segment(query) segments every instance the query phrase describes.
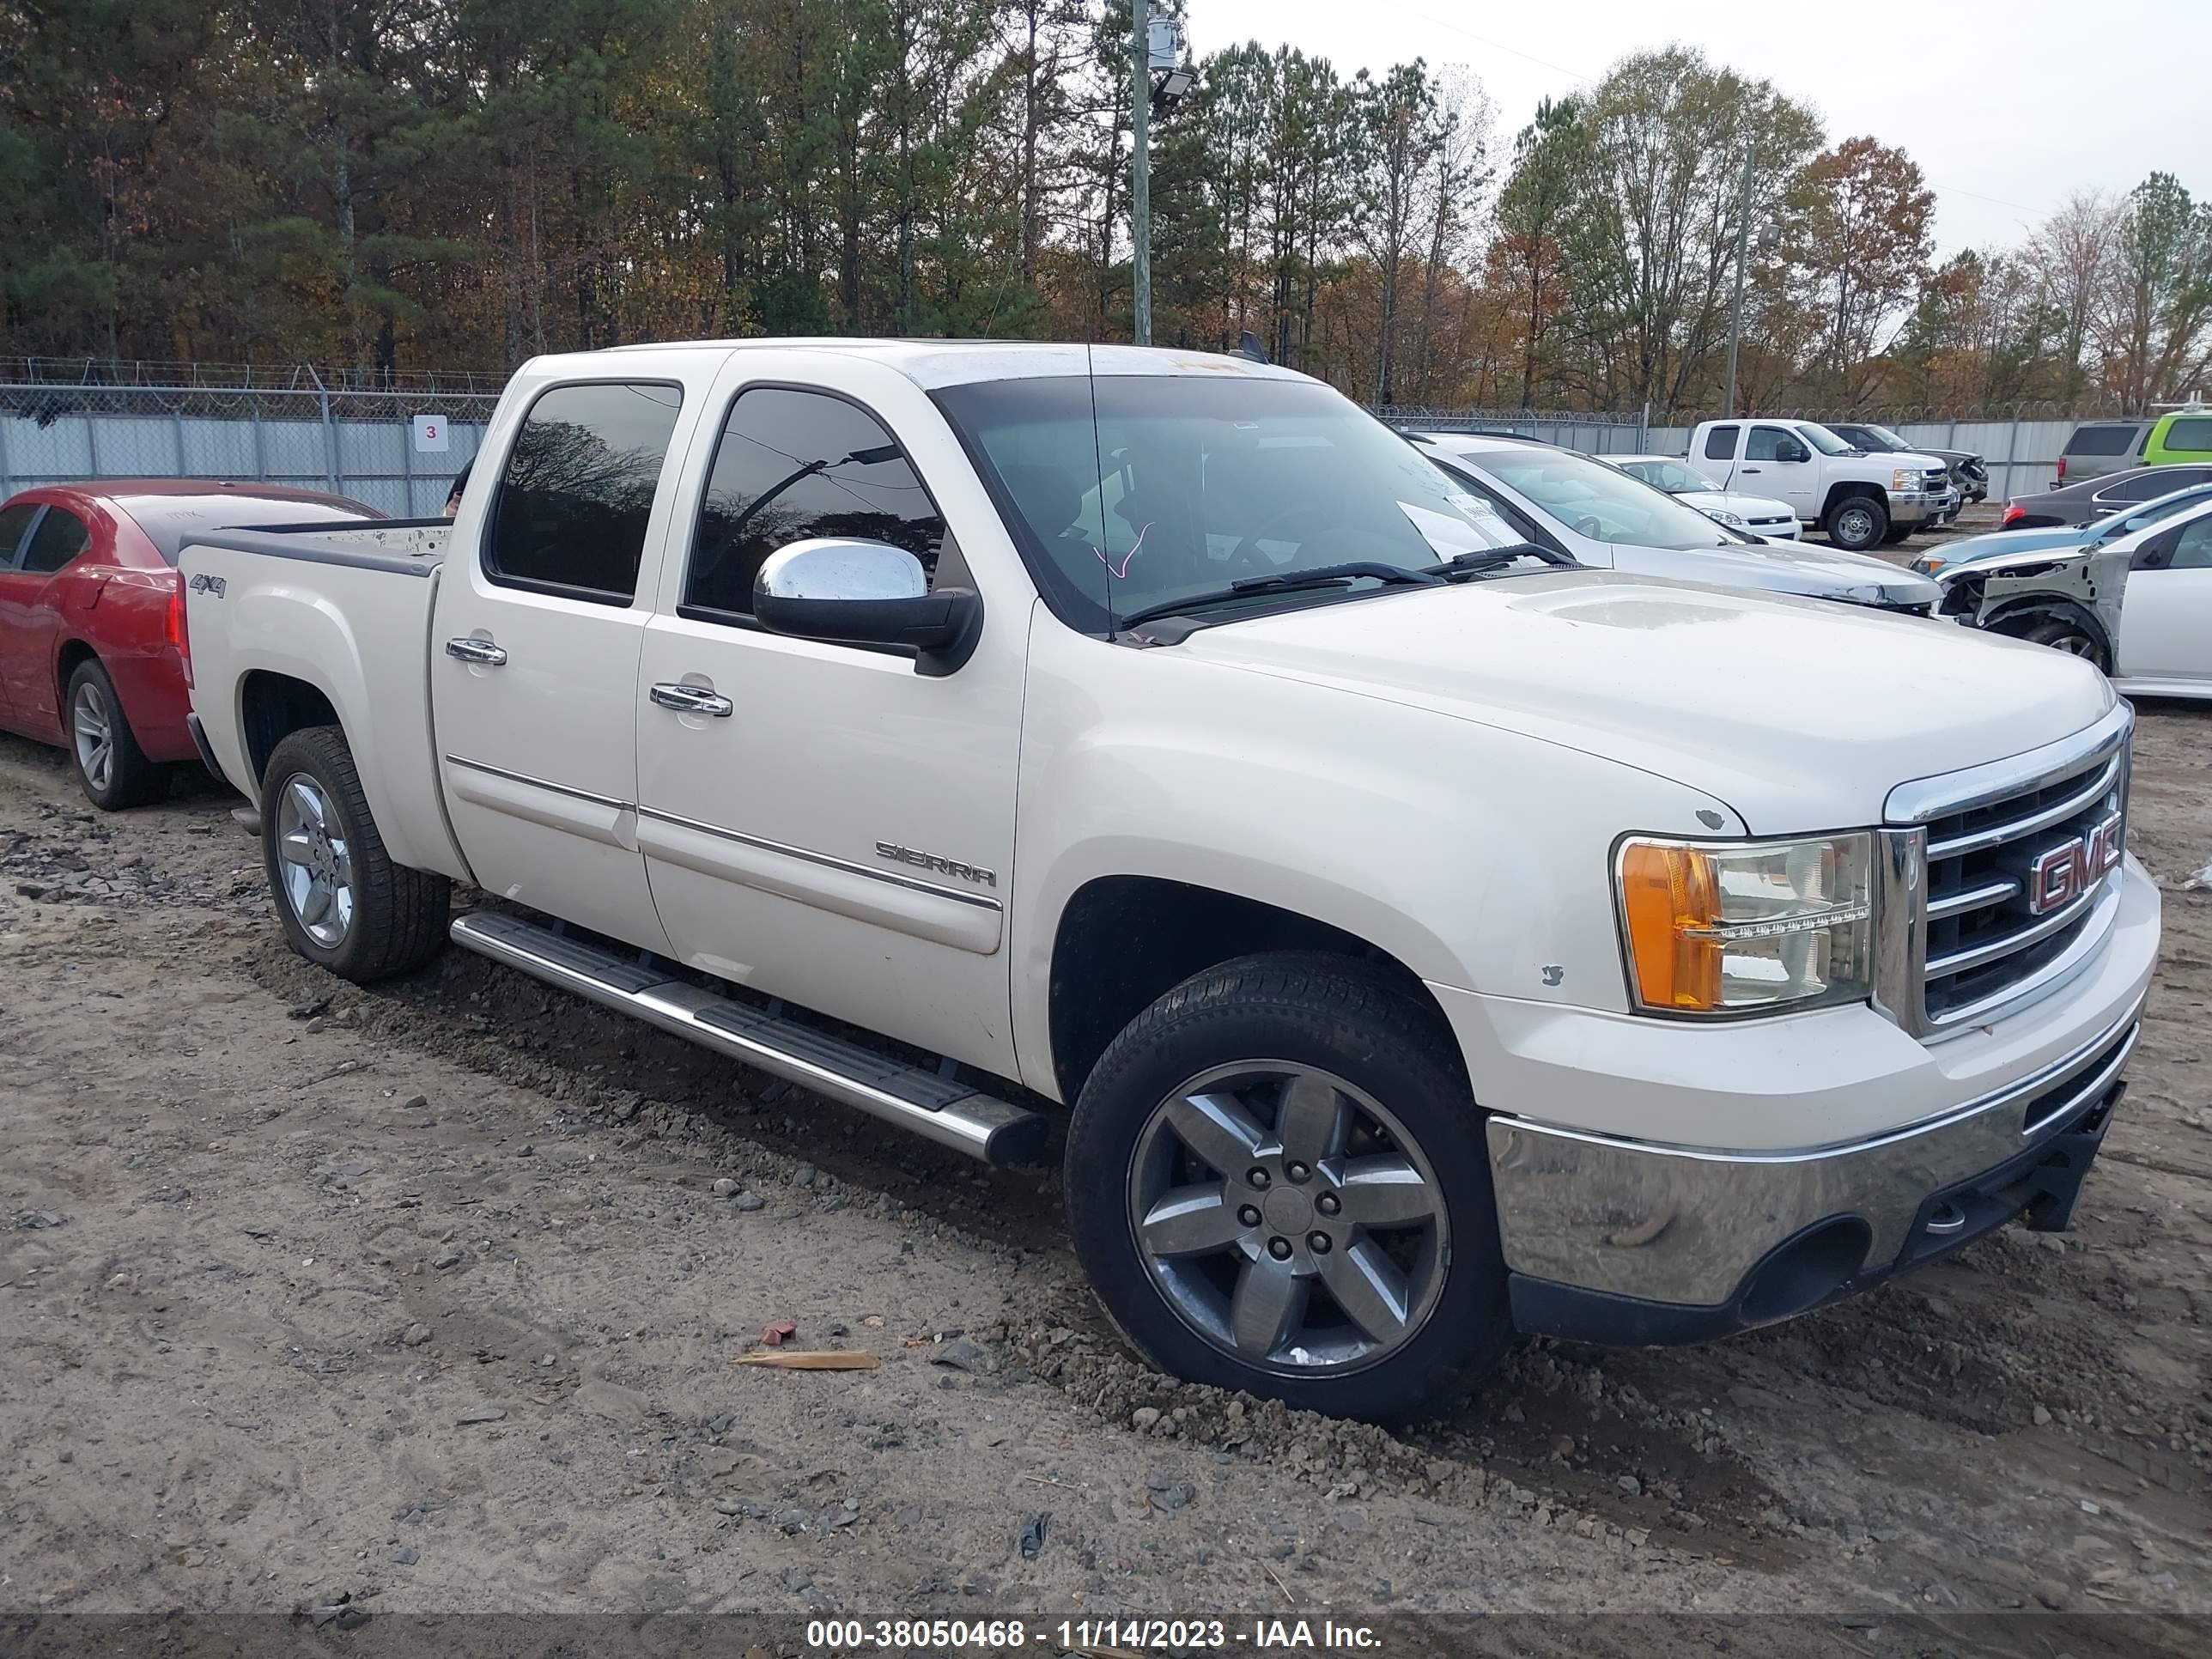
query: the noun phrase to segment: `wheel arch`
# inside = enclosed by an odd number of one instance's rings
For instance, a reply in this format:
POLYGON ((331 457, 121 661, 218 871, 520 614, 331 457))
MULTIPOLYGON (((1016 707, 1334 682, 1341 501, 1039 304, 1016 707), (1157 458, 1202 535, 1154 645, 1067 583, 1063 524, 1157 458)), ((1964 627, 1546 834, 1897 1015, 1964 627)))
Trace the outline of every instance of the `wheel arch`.
POLYGON ((1996 604, 1976 624, 1984 631, 2003 632, 2003 624, 2030 625, 2040 621, 2060 621, 2080 627, 2098 647, 2108 673, 2117 663, 2113 641, 2102 622, 2089 607, 2070 598, 2056 594, 2025 596, 1996 604))
POLYGON ((1092 878, 1071 895, 1054 927, 1048 988, 1051 1077, 1064 1101, 1072 1103, 1112 1037, 1154 1000, 1189 976, 1228 961, 1260 953, 1295 951, 1340 957, 1374 966, 1435 1020, 1456 1055, 1461 1052, 1444 1013, 1420 975, 1395 954, 1355 933, 1293 909, 1220 889, 1150 875, 1117 874, 1092 878))
POLYGON ((1832 484, 1822 503, 1820 520, 1824 525, 1835 509, 1846 500, 1862 498, 1875 501, 1887 508, 1887 494, 1870 481, 1861 480, 1845 480, 1832 484))
POLYGON ((255 668, 241 678, 237 692, 239 726, 251 775, 245 786, 258 801, 264 772, 277 744, 295 731, 326 725, 345 729, 333 699, 325 689, 301 677, 270 670, 255 668))

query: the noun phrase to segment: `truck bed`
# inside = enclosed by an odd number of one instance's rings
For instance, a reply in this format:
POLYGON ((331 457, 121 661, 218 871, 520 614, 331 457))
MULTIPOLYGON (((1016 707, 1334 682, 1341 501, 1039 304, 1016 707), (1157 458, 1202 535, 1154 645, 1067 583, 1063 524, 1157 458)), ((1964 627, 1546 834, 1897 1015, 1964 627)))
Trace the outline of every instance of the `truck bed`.
POLYGON ((193 680, 192 704, 210 750, 232 783, 258 805, 267 745, 256 741, 252 708, 272 692, 301 695, 267 677, 297 682, 347 715, 342 723, 374 815, 392 858, 404 865, 466 878, 466 866, 444 823, 428 693, 429 635, 449 524, 437 521, 366 520, 356 524, 216 532, 188 542, 180 550, 193 680))

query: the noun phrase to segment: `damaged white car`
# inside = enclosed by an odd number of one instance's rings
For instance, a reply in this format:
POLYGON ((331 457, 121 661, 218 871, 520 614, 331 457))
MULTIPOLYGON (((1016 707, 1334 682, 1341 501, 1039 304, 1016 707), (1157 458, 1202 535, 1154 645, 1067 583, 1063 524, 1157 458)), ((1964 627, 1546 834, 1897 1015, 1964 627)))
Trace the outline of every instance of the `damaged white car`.
POLYGON ((2081 549, 2031 548, 2012 555, 1979 559, 1937 574, 1944 593, 1937 611, 1968 625, 2050 646, 2090 660, 2109 675, 2121 690, 2136 694, 2194 697, 2212 696, 2212 500, 2158 523, 2081 549))

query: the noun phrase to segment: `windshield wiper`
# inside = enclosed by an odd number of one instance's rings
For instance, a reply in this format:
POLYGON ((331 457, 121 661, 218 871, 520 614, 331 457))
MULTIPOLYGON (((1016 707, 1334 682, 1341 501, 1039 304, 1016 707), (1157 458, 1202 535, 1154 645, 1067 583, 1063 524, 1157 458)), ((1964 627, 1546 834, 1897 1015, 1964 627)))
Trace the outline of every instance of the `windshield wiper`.
POLYGON ((1576 568, 1579 562, 1570 556, 1534 543, 1523 541, 1493 549, 1465 550, 1438 564, 1425 568, 1424 573, 1447 580, 1481 574, 1530 556, 1561 568, 1576 568))
POLYGON ((1296 571, 1239 580, 1224 587, 1142 608, 1118 620, 1118 628, 1133 628, 1146 622, 1261 596, 1344 585, 1362 578, 1372 579, 1384 585, 1438 585, 1443 579, 1437 570, 1411 568, 1373 562, 1348 562, 1296 571))

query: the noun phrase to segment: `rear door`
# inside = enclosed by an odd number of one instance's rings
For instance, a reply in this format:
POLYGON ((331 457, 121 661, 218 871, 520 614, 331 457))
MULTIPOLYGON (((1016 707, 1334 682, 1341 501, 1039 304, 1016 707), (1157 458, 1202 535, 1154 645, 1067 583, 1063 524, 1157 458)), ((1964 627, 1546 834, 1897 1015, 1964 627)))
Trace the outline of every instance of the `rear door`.
POLYGON ((526 404, 511 438, 495 431, 490 452, 504 457, 497 477, 477 479, 457 520, 435 606, 429 669, 441 779, 455 835, 481 887, 643 948, 666 950, 636 841, 635 693, 640 641, 649 615, 672 506, 675 466, 698 386, 650 372, 519 385, 514 401, 526 404))
POLYGON ((39 515, 7 566, 0 568, 0 671, 12 720, 23 729, 43 736, 57 728, 58 705, 54 672, 58 617, 48 597, 53 576, 85 550, 91 532, 83 520, 63 507, 49 506, 39 515))
POLYGON ((763 350, 736 354, 702 420, 657 614, 648 620, 634 699, 639 722, 638 831, 661 917, 678 958, 705 971, 1006 1075, 1013 1073, 1005 903, 1012 889, 1014 811, 1028 616, 990 613, 973 656, 943 678, 921 675, 913 652, 798 639, 763 630, 751 616, 753 576, 769 553, 798 540, 833 536, 886 542, 915 554, 936 584, 969 585, 959 538, 999 529, 996 518, 948 425, 915 384, 882 365, 811 353, 788 356, 763 350))
POLYGON ((2164 530, 2136 550, 2124 592, 2117 678, 2212 681, 2212 511, 2200 510, 2195 516, 2164 530))

